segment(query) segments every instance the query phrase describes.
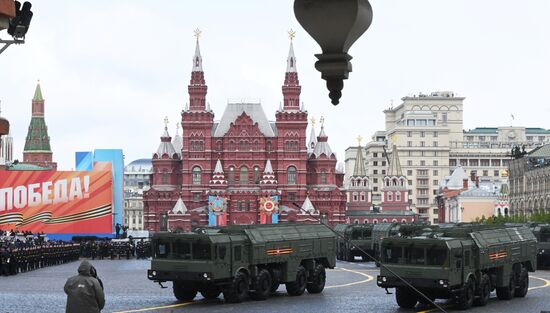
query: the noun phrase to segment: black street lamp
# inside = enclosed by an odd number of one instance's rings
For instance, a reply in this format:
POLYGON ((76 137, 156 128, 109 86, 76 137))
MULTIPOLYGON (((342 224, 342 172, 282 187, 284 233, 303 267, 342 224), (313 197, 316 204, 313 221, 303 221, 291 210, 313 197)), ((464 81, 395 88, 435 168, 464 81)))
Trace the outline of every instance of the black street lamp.
POLYGON ((295 16, 304 29, 310 34, 321 47, 323 53, 314 55, 319 59, 315 64, 316 69, 322 73, 322 79, 325 79, 332 104, 337 105, 342 94, 343 82, 352 70, 352 66, 350 62, 352 58, 347 52, 352 45, 368 28, 372 21, 372 9, 368 0, 295 0, 294 5, 295 16))

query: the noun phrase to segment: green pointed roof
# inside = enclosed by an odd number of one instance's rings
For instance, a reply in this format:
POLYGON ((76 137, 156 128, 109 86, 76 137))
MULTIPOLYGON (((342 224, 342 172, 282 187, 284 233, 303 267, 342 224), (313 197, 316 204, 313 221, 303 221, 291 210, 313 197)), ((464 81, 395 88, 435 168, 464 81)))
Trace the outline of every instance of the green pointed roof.
POLYGON ((32 117, 29 127, 24 149, 24 152, 36 151, 45 152, 51 152, 50 143, 50 139, 47 132, 47 127, 45 121, 43 117, 32 117))
POLYGON ((41 88, 40 87, 40 83, 38 82, 36 87, 33 99, 33 101, 42 101, 44 100, 42 96, 41 88))

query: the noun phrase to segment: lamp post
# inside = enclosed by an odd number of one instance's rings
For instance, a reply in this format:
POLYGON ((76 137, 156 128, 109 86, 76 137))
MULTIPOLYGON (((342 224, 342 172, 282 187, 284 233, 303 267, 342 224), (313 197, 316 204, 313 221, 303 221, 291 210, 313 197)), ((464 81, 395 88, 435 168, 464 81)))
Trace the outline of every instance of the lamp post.
POLYGON ((368 28, 372 21, 372 9, 368 0, 295 0, 294 5, 295 16, 304 29, 310 34, 321 47, 323 53, 314 55, 319 59, 315 64, 315 68, 322 73, 322 77, 326 82, 332 104, 337 105, 342 94, 343 82, 352 70, 352 66, 350 62, 352 58, 347 52, 352 45, 368 28))

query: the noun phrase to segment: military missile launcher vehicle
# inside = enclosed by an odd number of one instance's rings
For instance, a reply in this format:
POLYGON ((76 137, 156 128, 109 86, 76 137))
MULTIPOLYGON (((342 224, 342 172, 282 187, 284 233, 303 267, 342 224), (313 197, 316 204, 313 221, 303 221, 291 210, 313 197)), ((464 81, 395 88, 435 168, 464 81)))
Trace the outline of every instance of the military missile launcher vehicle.
POLYGON ((161 284, 167 281, 172 281, 174 294, 177 299, 183 301, 191 301, 199 291, 205 299, 217 298, 222 292, 227 302, 241 302, 249 296, 257 300, 263 300, 278 289, 279 284, 285 283, 288 294, 294 296, 302 295, 306 289, 310 293, 320 293, 324 289, 326 277, 325 268, 334 268, 336 262, 335 255, 335 235, 327 226, 321 225, 274 224, 276 225, 242 225, 208 228, 200 228, 190 233, 156 233, 152 239, 153 256, 147 278, 161 284))
POLYGON ((337 238, 337 243, 336 256, 338 260, 354 261, 356 256, 360 256, 363 261, 370 261, 367 255, 360 250, 362 250, 373 256, 372 243, 372 234, 373 224, 339 224, 335 226, 334 230, 342 236, 337 238))
POLYGON ((537 267, 539 269, 546 269, 550 268, 550 224, 539 224, 537 225, 533 225, 531 229, 538 241, 537 267))
POLYGON ((460 309, 468 309, 474 304, 482 306, 487 304, 491 291, 495 290, 499 299, 508 300, 514 297, 525 297, 529 284, 528 271, 534 271, 536 264, 537 242, 533 233, 528 227, 515 227, 476 225, 460 225, 453 227, 440 227, 419 236, 386 238, 382 241, 381 252, 383 266, 377 279, 377 286, 384 288, 396 288, 396 300, 399 307, 412 308, 419 302, 426 303, 430 302, 416 292, 394 274, 398 275, 424 294, 432 301, 437 298, 446 299, 454 299, 460 309))

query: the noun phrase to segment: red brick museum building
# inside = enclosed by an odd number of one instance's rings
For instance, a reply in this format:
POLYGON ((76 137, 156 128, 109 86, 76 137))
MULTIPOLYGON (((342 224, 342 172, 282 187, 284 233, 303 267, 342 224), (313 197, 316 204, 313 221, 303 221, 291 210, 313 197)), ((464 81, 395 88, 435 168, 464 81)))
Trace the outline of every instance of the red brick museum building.
POLYGON ((160 144, 152 159, 153 169, 151 188, 144 194, 144 228, 149 231, 172 230, 187 231, 196 226, 205 226, 214 221, 219 225, 267 223, 272 220, 314 223, 318 217, 332 225, 345 222, 346 194, 343 186, 344 172, 336 170, 336 155, 331 151, 322 121, 318 135, 312 124, 311 133, 307 138, 308 113, 300 102, 301 87, 299 83, 293 47, 291 41, 283 87, 283 103, 275 113, 275 121, 268 119, 260 103, 229 103, 218 121, 206 101, 207 89, 198 40, 197 40, 190 82, 188 86, 189 102, 181 114, 182 135, 177 134, 172 138, 165 127, 160 144))

